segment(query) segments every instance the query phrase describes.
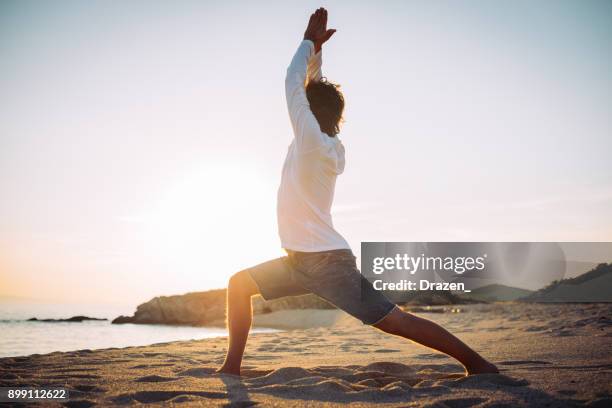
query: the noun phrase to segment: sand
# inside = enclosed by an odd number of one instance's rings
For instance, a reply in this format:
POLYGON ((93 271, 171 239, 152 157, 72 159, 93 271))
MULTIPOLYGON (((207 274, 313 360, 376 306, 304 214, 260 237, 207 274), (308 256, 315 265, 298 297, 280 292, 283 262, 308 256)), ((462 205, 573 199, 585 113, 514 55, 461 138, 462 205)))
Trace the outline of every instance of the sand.
POLYGON ((462 368, 452 359, 402 339, 386 335, 362 325, 338 311, 301 311, 295 314, 283 312, 258 317, 258 322, 281 327, 309 327, 277 333, 262 333, 251 336, 246 352, 242 378, 213 375, 213 371, 223 361, 226 338, 167 343, 119 349, 89 350, 0 359, 0 382, 2 386, 66 386, 70 389, 72 407, 148 404, 175 406, 334 406, 349 403, 353 406, 446 407, 480 406, 485 407, 543 406, 557 407, 583 405, 598 407, 612 406, 612 305, 547 305, 503 303, 504 304, 460 306, 461 313, 422 313, 418 314, 441 323, 498 365, 502 374, 464 377, 462 368))

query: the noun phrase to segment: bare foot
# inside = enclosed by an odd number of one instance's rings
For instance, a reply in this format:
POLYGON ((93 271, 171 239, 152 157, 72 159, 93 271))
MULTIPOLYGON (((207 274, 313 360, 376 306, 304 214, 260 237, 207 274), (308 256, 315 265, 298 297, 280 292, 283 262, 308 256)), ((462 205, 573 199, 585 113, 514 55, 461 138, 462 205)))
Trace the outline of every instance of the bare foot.
POLYGON ((215 371, 216 374, 219 374, 240 376, 240 368, 235 368, 229 367, 224 365, 215 371))
POLYGON ((467 375, 484 374, 497 374, 500 372, 495 365, 483 359, 482 361, 469 367, 466 367, 467 375))

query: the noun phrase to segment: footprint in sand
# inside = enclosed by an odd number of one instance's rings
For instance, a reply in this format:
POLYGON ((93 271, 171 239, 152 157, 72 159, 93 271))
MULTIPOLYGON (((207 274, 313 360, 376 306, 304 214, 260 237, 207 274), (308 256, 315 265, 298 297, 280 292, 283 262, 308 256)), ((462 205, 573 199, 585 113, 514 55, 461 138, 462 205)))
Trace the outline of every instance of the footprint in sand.
POLYGON ((87 384, 77 384, 72 387, 74 390, 82 392, 87 392, 100 393, 108 391, 95 385, 87 384))
POLYGON ((253 368, 247 368, 243 367, 241 371, 241 376, 245 378, 253 378, 265 376, 275 370, 269 369, 265 370, 253 368))
POLYGON ((141 391, 133 393, 123 394, 112 399, 113 403, 120 405, 130 404, 136 401, 145 404, 164 402, 179 397, 188 397, 192 396, 213 399, 223 399, 227 398, 226 393, 218 392, 196 391, 189 391, 141 391))
POLYGON ((97 375, 85 374, 67 374, 65 375, 54 375, 41 377, 41 379, 48 380, 61 380, 82 379, 100 379, 101 377, 97 375))
POLYGON ((109 365, 118 363, 122 363, 133 362, 133 360, 131 359, 103 359, 99 360, 89 360, 85 363, 80 363, 78 364, 95 365, 109 365))
POLYGON ((263 346, 258 348, 257 351, 260 352, 292 352, 296 353, 304 351, 304 349, 295 347, 279 345, 271 346, 267 346, 263 346))
POLYGON ((0 372, 0 379, 5 380, 14 380, 19 379, 21 378, 17 375, 13 373, 9 372, 0 372))
POLYGON ((423 364, 416 367, 417 372, 429 371, 433 372, 452 373, 463 373, 463 368, 459 364, 453 363, 448 363, 444 364, 423 364))
POLYGON ((324 375, 332 376, 336 376, 353 375, 354 373, 354 369, 360 366, 345 367, 337 366, 318 366, 320 367, 315 367, 309 370, 316 373, 320 373, 324 375))
POLYGON ((370 353, 370 351, 360 346, 356 350, 357 345, 353 346, 354 345, 344 345, 340 346, 340 351, 345 352, 353 352, 359 354, 365 354, 370 353))
POLYGON ((174 366, 174 364, 170 363, 158 363, 156 364, 141 364, 134 366, 128 368, 131 369, 143 369, 147 368, 164 367, 174 366))
POLYGON ((164 355, 168 356, 166 355, 168 354, 158 352, 143 352, 142 355, 144 357, 154 357, 164 355))
POLYGON ((177 380, 180 378, 174 377, 167 377, 156 375, 148 375, 150 376, 146 376, 138 378, 133 381, 138 382, 145 382, 149 383, 168 382, 177 380))
POLYGON ((448 359, 449 357, 443 354, 440 354, 428 353, 426 354, 420 354, 415 356, 416 359, 435 360, 438 359, 448 359))
POLYGON ((85 384, 76 384, 78 385, 71 386, 69 392, 71 401, 75 400, 79 400, 84 401, 84 398, 91 396, 93 394, 100 394, 104 393, 108 391, 107 389, 101 388, 95 385, 85 384))
POLYGON ((176 374, 179 376, 186 376, 200 378, 208 377, 214 373, 216 369, 211 367, 201 367, 197 368, 194 368, 182 371, 176 374))
POLYGON ((510 361, 505 361, 499 362, 496 364, 503 365, 507 365, 511 366, 518 365, 529 365, 533 364, 540 365, 545 365, 552 364, 551 362, 535 360, 508 360, 510 361))
POLYGON ((391 374, 395 374, 410 375, 416 373, 414 368, 400 363, 390 362, 376 362, 360 368, 356 371, 377 371, 386 373, 391 374))
POLYGON ((49 370, 52 372, 60 373, 85 372, 97 371, 98 369, 97 368, 77 367, 69 367, 65 368, 62 368, 49 370))
POLYGON ((487 401, 485 398, 457 398, 453 399, 446 399, 438 400, 437 403, 441 403, 441 406, 451 408, 462 408, 475 406, 484 402, 487 401))
POLYGON ((262 377, 256 377, 249 380, 249 384, 250 383, 255 386, 262 386, 280 384, 284 384, 290 381, 302 378, 310 377, 314 375, 308 370, 298 367, 285 367, 273 371, 266 375, 262 377))
POLYGON ((452 381, 445 381, 444 384, 450 387, 463 387, 476 388, 481 387, 485 384, 491 384, 501 386, 509 386, 513 387, 526 386, 530 383, 524 379, 516 379, 500 374, 480 374, 460 378, 452 381))
POLYGON ((88 408, 97 405, 93 402, 88 400, 71 400, 66 402, 63 405, 68 408, 88 408))
MULTIPOLYGON (((256 360, 254 361, 263 360, 263 361, 270 360, 275 360, 283 358, 283 357, 276 355, 263 355, 259 354, 261 355, 250 355, 245 357, 244 359, 245 361, 256 360)), ((224 359, 225 358, 220 358, 219 363, 223 361, 224 359)))

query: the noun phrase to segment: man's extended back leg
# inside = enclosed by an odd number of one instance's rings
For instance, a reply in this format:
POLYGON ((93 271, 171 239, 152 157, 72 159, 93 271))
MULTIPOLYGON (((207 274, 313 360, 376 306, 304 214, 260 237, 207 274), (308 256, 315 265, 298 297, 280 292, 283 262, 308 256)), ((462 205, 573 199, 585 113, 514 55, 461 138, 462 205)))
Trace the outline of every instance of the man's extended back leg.
POLYGON ((498 373, 497 368, 469 347, 459 339, 437 324, 429 320, 418 317, 396 308, 373 326, 385 332, 405 338, 447 354, 461 362, 465 367, 468 374, 491 373, 498 373))

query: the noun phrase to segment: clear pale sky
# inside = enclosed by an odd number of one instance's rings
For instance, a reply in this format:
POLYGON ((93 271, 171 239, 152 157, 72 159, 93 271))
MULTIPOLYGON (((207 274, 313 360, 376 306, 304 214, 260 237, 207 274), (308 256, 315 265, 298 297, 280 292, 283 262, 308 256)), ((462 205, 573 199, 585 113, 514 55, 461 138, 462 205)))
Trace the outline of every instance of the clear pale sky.
POLYGON ((2 1, 0 7, 0 294, 44 299, 136 304, 153 296, 223 287, 230 273, 282 254, 276 232, 275 196, 285 152, 292 136, 284 100, 284 71, 302 36, 310 12, 322 4, 330 11, 329 27, 339 30, 324 50, 324 75, 342 85, 347 103, 341 138, 347 150, 347 171, 338 179, 334 222, 358 253, 360 241, 612 241, 612 1, 549 1, 470 1, 306 2, 2 1))

